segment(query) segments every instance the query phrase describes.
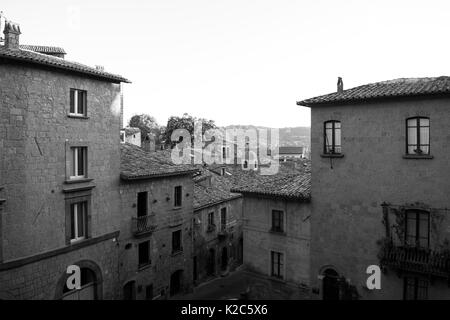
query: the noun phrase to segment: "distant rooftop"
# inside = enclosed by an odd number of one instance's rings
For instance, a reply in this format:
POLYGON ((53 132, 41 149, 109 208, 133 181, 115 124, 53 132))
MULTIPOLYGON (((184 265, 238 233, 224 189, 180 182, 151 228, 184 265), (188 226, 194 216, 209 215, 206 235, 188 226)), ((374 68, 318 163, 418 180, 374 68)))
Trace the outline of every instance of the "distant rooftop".
POLYGON ((302 154, 303 152, 303 147, 287 146, 280 146, 279 149, 279 154, 302 154))
POLYGON ((363 85, 342 91, 315 97, 297 102, 298 105, 310 107, 318 105, 341 104, 381 99, 386 98, 409 97, 420 96, 445 95, 450 95, 450 77, 444 76, 439 77, 421 78, 403 78, 363 85))
POLYGON ((123 180, 132 180, 149 179, 153 178, 192 174, 198 170, 194 167, 189 165, 177 165, 173 164, 170 158, 170 152, 162 151, 148 152, 137 146, 127 143, 121 144, 121 171, 120 175, 123 180))
POLYGON ((264 176, 258 175, 258 177, 248 184, 234 187, 230 190, 233 192, 239 192, 239 193, 255 195, 265 197, 270 197, 293 200, 298 200, 307 202, 310 201, 311 195, 311 174, 308 172, 300 174, 282 174, 271 176, 264 176))

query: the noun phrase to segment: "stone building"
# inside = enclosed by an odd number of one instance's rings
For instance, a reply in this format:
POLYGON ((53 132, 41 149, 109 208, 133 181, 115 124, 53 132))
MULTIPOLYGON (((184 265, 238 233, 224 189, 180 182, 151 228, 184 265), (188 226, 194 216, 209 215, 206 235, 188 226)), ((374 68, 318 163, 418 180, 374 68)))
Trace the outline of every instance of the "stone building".
POLYGON ((311 283, 315 298, 333 299, 346 298, 383 299, 450 299, 450 257, 449 253, 450 227, 450 129, 450 77, 402 79, 381 82, 344 90, 341 79, 337 92, 296 103, 311 108, 312 141, 311 264, 311 283), (370 265, 381 266, 381 289, 369 290, 365 284, 369 276, 366 272, 370 265))
POLYGON ((118 273, 117 268, 119 250, 117 243, 121 219, 118 193, 120 162, 119 122, 120 114, 120 82, 129 82, 125 78, 53 56, 39 53, 21 48, 19 40, 21 29, 17 24, 7 21, 4 27, 4 44, 0 46, 0 263, 0 299, 109 299, 116 298, 118 273), (71 265, 78 265, 81 269, 81 290, 71 291, 66 287, 67 269, 71 265))
POLYGON ((286 299, 298 299, 307 296, 309 280, 310 206, 310 176, 308 172, 301 174, 281 174, 273 176, 264 176, 254 177, 250 183, 233 188, 232 191, 242 193, 244 197, 243 202, 243 214, 244 264, 247 269, 264 276, 262 281, 256 286, 256 291, 267 292, 268 296, 260 297, 266 299, 270 298, 272 291, 282 292, 281 296, 286 299))
POLYGON ((123 299, 164 299, 191 290, 193 282, 192 256, 194 183, 192 177, 193 173, 197 171, 193 166, 173 165, 170 159, 170 152, 148 152, 134 145, 126 143, 121 145, 121 179, 119 200, 122 216, 122 220, 118 244, 119 250, 120 277, 119 282, 123 286, 123 299))
POLYGON ((220 275, 224 275, 233 270, 238 266, 242 264, 243 256, 242 211, 242 195, 230 192, 231 185, 221 176, 213 171, 203 169, 200 174, 194 177, 194 234, 193 243, 194 247, 193 260, 193 277, 196 284, 215 276, 220 275))

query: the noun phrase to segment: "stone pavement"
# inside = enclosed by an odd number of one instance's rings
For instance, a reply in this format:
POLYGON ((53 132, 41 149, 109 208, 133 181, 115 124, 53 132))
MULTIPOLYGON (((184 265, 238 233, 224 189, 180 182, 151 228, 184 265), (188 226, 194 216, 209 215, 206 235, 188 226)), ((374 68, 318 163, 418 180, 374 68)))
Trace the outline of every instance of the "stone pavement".
POLYGON ((174 297, 175 299, 184 300, 218 300, 241 299, 241 293, 248 292, 247 296, 249 300, 267 299, 269 300, 292 299, 304 300, 309 298, 309 290, 304 288, 290 286, 282 282, 269 279, 266 277, 241 269, 223 277, 216 278, 200 285, 194 289, 194 292, 181 296, 174 297))

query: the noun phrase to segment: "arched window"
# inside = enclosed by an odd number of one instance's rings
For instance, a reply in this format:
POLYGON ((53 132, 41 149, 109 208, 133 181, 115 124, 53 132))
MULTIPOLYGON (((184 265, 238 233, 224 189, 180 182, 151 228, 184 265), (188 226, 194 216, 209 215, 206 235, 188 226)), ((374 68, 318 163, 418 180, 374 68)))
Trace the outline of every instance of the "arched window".
POLYGON ((430 155, 430 122, 429 118, 425 117, 415 117, 406 119, 406 153, 414 155, 430 155))
POLYGON ((429 237, 430 239, 429 228, 430 223, 429 220, 429 214, 427 211, 414 209, 415 210, 407 210, 405 218, 405 245, 425 248, 429 248, 429 237))
POLYGON ((341 121, 332 120, 324 122, 324 154, 340 154, 342 150, 341 149, 341 121))

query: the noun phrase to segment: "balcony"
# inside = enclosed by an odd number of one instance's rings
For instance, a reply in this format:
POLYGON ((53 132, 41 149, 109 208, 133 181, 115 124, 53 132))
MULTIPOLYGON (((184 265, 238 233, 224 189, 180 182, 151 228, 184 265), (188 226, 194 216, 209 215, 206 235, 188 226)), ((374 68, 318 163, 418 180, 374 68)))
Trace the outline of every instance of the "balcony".
POLYGON ((433 251, 433 250, 415 247, 405 247, 401 246, 387 245, 381 250, 381 264, 391 267, 395 269, 410 272, 414 272, 433 276, 449 278, 450 276, 450 252, 445 252, 433 251))
POLYGON ((149 215, 140 217, 134 218, 132 218, 132 230, 133 234, 137 237, 143 236, 151 233, 154 232, 157 226, 153 223, 154 216, 150 216, 149 215))

